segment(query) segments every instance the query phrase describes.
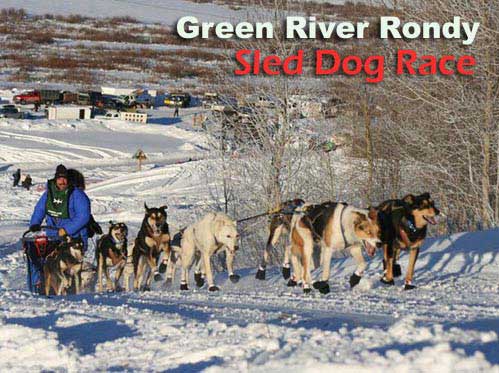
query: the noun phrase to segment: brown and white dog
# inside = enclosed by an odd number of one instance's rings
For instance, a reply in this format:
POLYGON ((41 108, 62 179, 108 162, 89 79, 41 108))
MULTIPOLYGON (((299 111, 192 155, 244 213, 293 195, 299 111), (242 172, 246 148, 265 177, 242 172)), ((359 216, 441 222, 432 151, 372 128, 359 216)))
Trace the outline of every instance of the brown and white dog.
POLYGON ((144 204, 146 212, 140 229, 137 236, 133 250, 134 276, 134 286, 135 290, 141 289, 144 276, 148 266, 149 268, 145 284, 142 288, 144 290, 150 290, 151 283, 153 277, 160 276, 157 270, 158 259, 162 251, 167 259, 170 254, 170 237, 166 210, 168 206, 162 206, 158 208, 149 208, 144 204))
POLYGON ((80 291, 80 274, 82 269, 83 257, 83 242, 79 239, 73 239, 69 236, 65 236, 63 240, 52 253, 48 255, 43 267, 45 288, 46 297, 50 295, 51 288, 55 295, 67 295, 67 289, 71 286, 73 280, 75 283, 75 292, 77 295, 80 291))
POLYGON ((127 241, 128 229, 125 223, 114 223, 110 220, 109 224, 110 224, 108 233, 101 236, 97 242, 97 246, 95 251, 95 255, 97 263, 98 273, 98 291, 102 293, 103 287, 103 273, 106 277, 106 286, 108 291, 120 290, 119 282, 126 263, 127 251, 127 241), (109 273, 109 268, 114 268, 115 272, 115 277, 114 284, 111 279, 109 273))
POLYGON ((424 193, 417 196, 411 194, 407 195, 400 200, 389 200, 382 203, 378 206, 380 212, 382 231, 382 239, 384 250, 384 259, 385 273, 380 282, 390 285, 394 285, 394 278, 401 275, 400 265, 396 263, 401 249, 409 249, 409 263, 405 280, 405 290, 416 288, 412 283, 414 275, 415 264, 417 260, 420 248, 426 237, 428 224, 435 225, 436 223, 435 217, 440 214, 440 212, 431 198, 429 193, 424 193))
POLYGON ((314 287, 324 294, 330 291, 328 282, 330 274, 330 263, 333 252, 348 249, 357 264, 357 268, 350 280, 351 288, 358 284, 366 267, 362 251, 364 249, 369 256, 374 256, 377 245, 381 243, 380 236, 380 229, 377 218, 377 209, 360 209, 343 203, 328 202, 316 205, 307 204, 296 210, 291 223, 291 256, 294 273, 294 281, 302 282, 304 292, 310 292, 312 256, 314 243, 318 243, 321 250, 321 261, 322 273, 321 280, 314 283, 314 287))
MULTIPOLYGON (((271 215, 270 227, 269 228, 270 231, 266 246, 263 251, 259 267, 256 273, 255 278, 259 280, 265 280, 266 274, 266 269, 269 259, 269 254, 277 245, 282 234, 288 239, 291 225, 292 216, 296 208, 301 206, 306 202, 301 199, 295 199, 286 201, 280 204, 276 210, 277 212, 271 215)), ((285 243, 284 260, 282 268, 282 272, 284 279, 289 279, 290 275, 290 252, 291 246, 289 241, 285 243)))
POLYGON ((203 273, 206 277, 210 291, 218 291, 219 289, 214 283, 210 260, 212 255, 223 249, 226 249, 226 262, 229 278, 233 282, 237 282, 240 277, 233 272, 233 263, 235 252, 239 249, 237 244, 239 237, 235 221, 230 218, 225 214, 220 213, 209 213, 200 220, 187 228, 183 231, 180 242, 180 254, 182 265, 181 290, 188 290, 188 278, 189 268, 193 265, 193 260, 196 256, 196 263, 195 278, 196 284, 199 288, 204 285, 203 273))

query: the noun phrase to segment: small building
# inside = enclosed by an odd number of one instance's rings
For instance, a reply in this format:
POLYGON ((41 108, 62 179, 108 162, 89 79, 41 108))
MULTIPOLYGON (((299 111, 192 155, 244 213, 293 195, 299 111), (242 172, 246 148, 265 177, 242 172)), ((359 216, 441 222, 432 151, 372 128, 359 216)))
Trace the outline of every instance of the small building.
POLYGON ((120 119, 126 121, 141 123, 147 123, 147 119, 148 117, 147 113, 131 112, 121 112, 120 115, 120 119))
POLYGON ((50 120, 67 119, 65 120, 76 119, 90 119, 92 111, 90 107, 74 106, 52 106, 48 108, 48 119, 50 120))

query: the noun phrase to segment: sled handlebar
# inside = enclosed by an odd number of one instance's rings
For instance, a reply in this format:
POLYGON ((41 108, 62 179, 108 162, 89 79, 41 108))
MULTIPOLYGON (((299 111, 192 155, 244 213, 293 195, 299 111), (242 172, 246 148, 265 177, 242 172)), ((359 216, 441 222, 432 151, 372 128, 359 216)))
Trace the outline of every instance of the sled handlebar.
MULTIPOLYGON (((55 230, 59 229, 57 227, 49 226, 40 226, 40 230, 47 230, 47 229, 51 230, 55 230)), ((28 229, 29 230, 25 231, 22 235, 22 238, 25 238, 27 234, 32 233, 37 233, 32 231, 28 229)))

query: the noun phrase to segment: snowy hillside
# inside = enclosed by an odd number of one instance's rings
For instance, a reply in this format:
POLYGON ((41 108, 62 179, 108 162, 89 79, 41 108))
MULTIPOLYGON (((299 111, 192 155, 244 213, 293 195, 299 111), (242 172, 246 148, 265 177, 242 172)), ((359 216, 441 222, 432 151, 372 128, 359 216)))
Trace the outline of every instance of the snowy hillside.
MULTIPOLYGON (((62 161, 83 171, 88 180, 88 191, 96 219, 102 223, 112 219, 127 222, 132 239, 139 228, 145 200, 151 206, 168 203, 169 223, 175 228, 195 220, 208 198, 208 182, 200 166, 210 160, 184 161, 203 158, 206 139, 188 126, 188 121, 168 125, 156 124, 142 126, 116 121, 102 122, 86 121, 62 122, 41 119, 30 121, 0 120, 0 308, 0 370, 5 371, 47 370, 64 371, 126 370, 217 371, 322 371, 379 372, 393 369, 402 372, 499 371, 499 230, 459 234, 427 240, 416 267, 417 290, 404 293, 401 279, 394 288, 380 286, 381 252, 371 261, 366 276, 355 290, 349 290, 348 279, 355 268, 350 258, 332 260, 331 293, 325 296, 315 292, 305 297, 300 289, 287 288, 277 267, 271 268, 267 282, 254 280, 255 268, 238 265, 235 270, 243 277, 238 284, 231 284, 224 273, 216 275, 221 292, 211 295, 206 288, 180 292, 177 282, 167 289, 163 282, 154 283, 153 291, 144 293, 90 293, 74 296, 46 298, 30 296, 25 287, 25 263, 21 254, 19 238, 27 227, 32 209, 57 163, 62 161), (19 166, 34 177, 35 185, 31 191, 12 188, 11 173, 19 166), (151 158, 140 173, 130 158, 139 145, 151 158)), ((400 259, 404 269, 407 265, 407 255, 400 259)), ((245 254, 244 249, 238 253, 240 264, 245 254)))
POLYGON ((43 1, 25 0, 21 5, 18 1, 6 0, 0 0, 0 8, 22 7, 32 14, 46 14, 49 8, 52 13, 64 15, 78 14, 84 16, 98 16, 105 17, 110 15, 115 16, 131 16, 142 21, 151 23, 156 22, 170 25, 174 23, 181 17, 188 14, 212 21, 225 21, 235 17, 237 13, 228 8, 212 4, 195 3, 190 1, 182 0, 167 1, 149 0, 137 0, 133 1, 125 0, 118 0, 106 1, 100 0, 74 1, 43 1))

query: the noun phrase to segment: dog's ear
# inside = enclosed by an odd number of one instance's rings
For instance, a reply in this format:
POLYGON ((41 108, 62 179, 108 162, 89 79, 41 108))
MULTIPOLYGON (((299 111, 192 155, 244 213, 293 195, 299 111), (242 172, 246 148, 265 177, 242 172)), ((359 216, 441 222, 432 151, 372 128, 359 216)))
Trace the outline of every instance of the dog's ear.
POLYGON ((369 209, 368 217, 373 221, 377 221, 378 216, 378 212, 377 209, 371 206, 367 209, 369 209))
POLYGON ((422 194, 419 197, 419 198, 424 199, 430 200, 428 199, 432 198, 430 197, 430 193, 426 192, 422 194))
POLYGON ((144 204, 144 205, 146 213, 149 213, 149 209, 150 210, 147 205, 145 201, 144 204))
POLYGON ((113 221, 111 220, 109 220, 109 224, 110 226, 114 225, 113 221))
POLYGON ((403 201, 409 205, 410 205, 414 204, 415 200, 416 199, 414 195, 410 194, 407 195, 402 198, 403 201))
POLYGON ((365 212, 356 210, 354 210, 353 212, 352 210, 353 222, 355 226, 356 226, 362 222, 367 221, 368 216, 365 212))
POLYGON ((166 205, 162 206, 158 209, 166 216, 167 215, 166 211, 168 208, 168 206, 166 205))

